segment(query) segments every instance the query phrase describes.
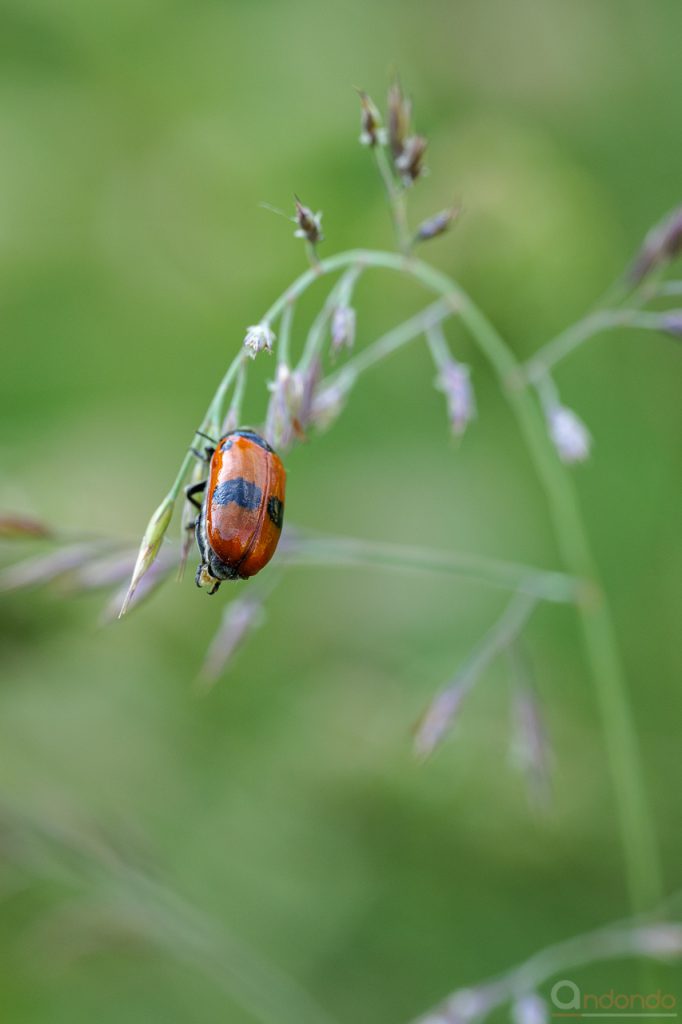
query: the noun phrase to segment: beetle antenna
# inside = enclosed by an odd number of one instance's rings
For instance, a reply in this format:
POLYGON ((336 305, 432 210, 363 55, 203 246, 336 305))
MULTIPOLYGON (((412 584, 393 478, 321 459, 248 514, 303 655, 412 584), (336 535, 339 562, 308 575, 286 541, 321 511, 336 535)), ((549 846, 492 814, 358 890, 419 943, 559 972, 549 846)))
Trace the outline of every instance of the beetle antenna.
POLYGON ((213 438, 201 430, 195 430, 195 436, 200 436, 211 442, 213 445, 217 446, 218 442, 213 438))

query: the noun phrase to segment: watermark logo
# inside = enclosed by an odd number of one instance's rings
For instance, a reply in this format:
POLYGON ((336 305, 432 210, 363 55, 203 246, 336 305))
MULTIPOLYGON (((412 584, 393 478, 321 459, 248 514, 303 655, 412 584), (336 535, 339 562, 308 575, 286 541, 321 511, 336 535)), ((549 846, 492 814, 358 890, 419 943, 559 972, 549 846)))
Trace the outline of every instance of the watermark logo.
POLYGON ((583 992, 575 982, 569 979, 561 979, 553 985, 550 996, 554 1009, 551 1016, 556 1018, 678 1018, 677 999, 673 994, 659 990, 648 993, 618 991, 613 988, 601 993, 583 992))

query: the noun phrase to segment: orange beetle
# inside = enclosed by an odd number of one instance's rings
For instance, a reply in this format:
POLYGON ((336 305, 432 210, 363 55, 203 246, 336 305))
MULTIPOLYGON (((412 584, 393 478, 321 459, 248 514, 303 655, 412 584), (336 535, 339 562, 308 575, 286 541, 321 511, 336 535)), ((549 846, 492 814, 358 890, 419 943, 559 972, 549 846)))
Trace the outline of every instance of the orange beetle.
POLYGON ((214 448, 205 450, 210 457, 208 480, 189 487, 186 492, 188 498, 200 511, 195 524, 196 537, 202 560, 197 570, 196 581, 198 586, 208 586, 212 595, 224 580, 246 579, 258 573, 273 557, 280 537, 283 519, 286 473, 278 456, 261 436, 249 429, 241 429, 224 436, 214 448), (201 506, 194 496, 202 490, 205 494, 201 506))

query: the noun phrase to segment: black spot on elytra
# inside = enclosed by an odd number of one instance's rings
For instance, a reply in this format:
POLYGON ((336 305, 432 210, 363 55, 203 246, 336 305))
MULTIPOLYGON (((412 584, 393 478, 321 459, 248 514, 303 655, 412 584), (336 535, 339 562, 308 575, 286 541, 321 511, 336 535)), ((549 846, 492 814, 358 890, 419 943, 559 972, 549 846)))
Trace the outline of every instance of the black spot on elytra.
POLYGON ((282 502, 278 497, 273 495, 268 499, 267 506, 267 513, 272 523, 279 529, 281 529, 283 521, 283 515, 284 507, 282 502))
POLYGON ((212 505, 224 506, 233 502, 242 508, 250 510, 254 510, 260 507, 262 499, 262 491, 256 484, 239 476, 218 485, 212 493, 212 505))

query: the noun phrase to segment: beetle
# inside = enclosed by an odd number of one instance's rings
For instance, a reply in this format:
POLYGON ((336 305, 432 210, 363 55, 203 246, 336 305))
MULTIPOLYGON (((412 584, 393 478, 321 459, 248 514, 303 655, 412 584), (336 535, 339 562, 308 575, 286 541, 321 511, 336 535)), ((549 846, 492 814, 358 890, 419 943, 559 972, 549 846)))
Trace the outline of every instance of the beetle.
MULTIPOLYGON (((273 557, 279 541, 283 520, 286 479, 286 472, 276 452, 256 431, 246 428, 230 432, 205 450, 208 464, 208 479, 186 487, 186 497, 199 511, 194 527, 201 558, 196 575, 196 586, 209 588, 209 593, 214 594, 224 580, 246 579, 258 573, 273 557), (201 503, 196 497, 203 492, 201 503)), ((197 457, 205 458, 193 449, 197 457)))

